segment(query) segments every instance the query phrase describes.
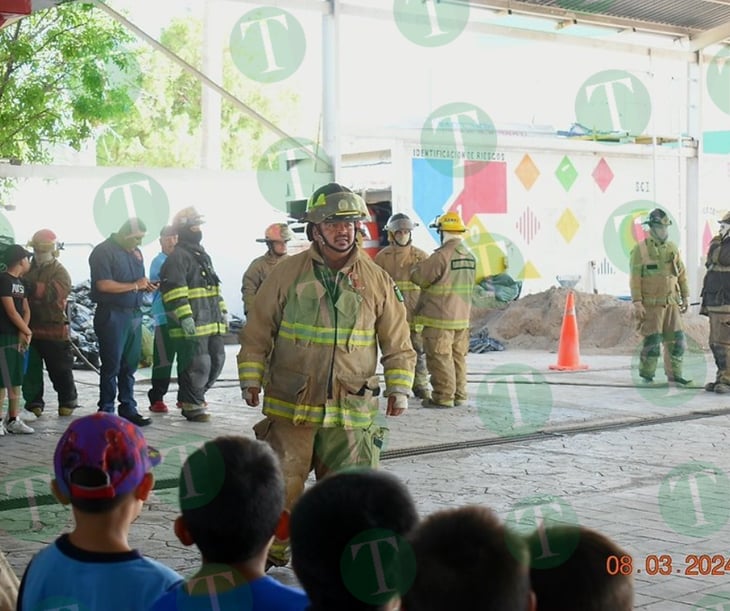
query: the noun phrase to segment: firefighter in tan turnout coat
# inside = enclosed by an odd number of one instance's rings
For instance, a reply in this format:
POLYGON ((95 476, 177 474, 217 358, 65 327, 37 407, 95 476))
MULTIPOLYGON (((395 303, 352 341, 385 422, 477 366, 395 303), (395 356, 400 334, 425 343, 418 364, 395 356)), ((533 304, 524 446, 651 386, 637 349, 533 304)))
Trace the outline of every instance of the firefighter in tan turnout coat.
POLYGON ((422 289, 416 312, 418 322, 423 324, 423 339, 427 365, 433 390, 431 398, 423 401, 423 407, 452 407, 464 404, 467 399, 466 376, 466 356, 468 352, 472 292, 475 284, 476 260, 463 243, 462 238, 466 228, 457 212, 447 212, 430 225, 438 230, 442 245, 427 259, 414 267, 411 274, 412 281, 422 289))
POLYGON ((647 383, 653 382, 662 343, 664 347, 664 368, 669 381, 684 385, 690 382, 682 376, 682 364, 686 341, 680 314, 687 311, 689 303, 688 283, 685 268, 676 245, 668 239, 668 227, 672 224, 665 211, 658 208, 651 211, 645 224, 649 226, 650 235, 635 246, 630 255, 630 288, 635 315, 639 323, 639 330, 644 338, 640 356, 639 375, 647 383))
POLYGON ((247 268, 242 278, 242 286, 241 290, 244 309, 245 316, 251 308, 257 292, 259 288, 272 269, 280 262, 288 257, 288 249, 287 244, 293 237, 293 233, 286 223, 274 223, 266 228, 263 239, 259 238, 256 242, 264 242, 267 246, 267 252, 263 255, 254 259, 247 268))
POLYGON ((413 222, 408 216, 402 213, 392 215, 385 227, 388 235, 389 245, 378 252, 374 259, 375 263, 387 271, 393 279, 403 295, 410 331, 411 343, 417 355, 413 392, 415 396, 424 399, 430 398, 430 391, 423 342, 421 334, 423 326, 416 323, 414 313, 420 294, 420 288, 410 280, 411 269, 420 262, 428 258, 428 254, 412 244, 412 231, 418 224, 413 222))
MULTIPOLYGON (((370 217, 363 199, 346 188, 333 182, 315 191, 308 201, 304 220, 308 222, 307 235, 312 243, 307 251, 294 255, 277 265, 261 285, 246 325, 242 328, 238 367, 242 395, 248 406, 259 406, 265 364, 270 355, 269 378, 264 389, 263 406, 264 419, 253 427, 257 438, 267 441, 279 456, 286 483, 286 505, 289 510, 300 495, 312 467, 317 478, 351 466, 376 467, 387 430, 375 419, 379 412, 380 385, 376 370, 380 348, 387 401, 386 416, 398 416, 405 411, 412 384, 416 356, 410 343, 406 313, 400 292, 391 278, 356 245, 356 223, 370 217)), ((288 560, 288 540, 276 539, 269 554, 269 563, 283 566, 288 560)))

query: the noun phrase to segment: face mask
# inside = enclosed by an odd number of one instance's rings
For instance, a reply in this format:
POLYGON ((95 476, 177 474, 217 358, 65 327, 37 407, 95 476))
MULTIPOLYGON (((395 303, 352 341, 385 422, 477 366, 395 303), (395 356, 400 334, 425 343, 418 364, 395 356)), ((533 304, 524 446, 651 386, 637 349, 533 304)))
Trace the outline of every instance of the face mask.
POLYGON ((394 239, 397 245, 402 246, 402 247, 406 246, 410 243, 411 239, 411 232, 398 232, 394 234, 394 239))
POLYGON ((53 251, 49 251, 41 252, 35 251, 33 256, 33 260, 38 264, 42 265, 51 261, 54 259, 54 255, 53 251))
POLYGON ((193 231, 189 228, 182 228, 178 230, 178 241, 182 241, 193 244, 199 244, 202 239, 202 231, 193 231))
POLYGON ((730 232, 730 223, 720 223, 719 235, 720 235, 722 239, 726 238, 730 232))
POLYGON ((667 242, 668 234, 668 230, 667 226, 663 225, 655 224, 650 225, 650 233, 655 239, 661 243, 667 242))

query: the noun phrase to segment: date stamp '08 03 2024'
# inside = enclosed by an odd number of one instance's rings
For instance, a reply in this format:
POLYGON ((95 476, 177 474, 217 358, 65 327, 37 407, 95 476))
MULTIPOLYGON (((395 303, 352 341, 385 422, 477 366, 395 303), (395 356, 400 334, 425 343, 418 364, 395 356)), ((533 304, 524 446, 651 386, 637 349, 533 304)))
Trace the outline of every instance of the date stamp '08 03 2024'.
POLYGON ((607 557, 606 564, 606 570, 609 575, 645 574, 650 576, 679 574, 689 576, 730 575, 730 555, 726 556, 721 554, 687 554, 681 562, 671 555, 665 554, 658 555, 650 554, 641 559, 628 555, 617 556, 613 555, 607 557))

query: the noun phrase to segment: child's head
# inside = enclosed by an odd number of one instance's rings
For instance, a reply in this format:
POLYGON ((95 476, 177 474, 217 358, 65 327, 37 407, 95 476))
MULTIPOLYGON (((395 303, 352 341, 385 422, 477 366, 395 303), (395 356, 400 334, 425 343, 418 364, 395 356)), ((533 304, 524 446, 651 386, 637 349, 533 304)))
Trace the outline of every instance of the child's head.
POLYGON ((588 528, 569 525, 556 525, 534 532, 527 540, 532 556, 530 575, 533 589, 537 597, 539 611, 630 611, 633 607, 633 582, 631 574, 625 575, 619 570, 614 575, 609 573, 607 561, 610 556, 615 556, 619 568, 622 556, 627 556, 626 552, 605 536, 588 528))
POLYGON ((15 275, 22 275, 28 271, 30 267, 30 258, 32 254, 20 245, 16 244, 9 246, 3 255, 2 260, 7 270, 15 275))
POLYGON ((110 413, 97 412, 72 421, 58 442, 54 456, 54 490, 63 502, 70 502, 72 506, 81 512, 95 514, 107 512, 121 504, 129 496, 136 494, 138 499, 144 500, 153 484, 151 468, 160 462, 160 453, 148 446, 141 430, 129 421, 110 413))
POLYGON ((268 547, 284 509, 284 483, 277 457, 267 443, 237 436, 222 436, 207 442, 188 457, 182 468, 179 483, 179 494, 182 516, 176 525, 176 530, 185 544, 186 535, 196 544, 206 562, 226 564, 240 563, 249 560, 268 547), (184 525, 186 534, 181 536, 180 528, 184 525))
POLYGON ((416 562, 416 577, 410 589, 404 594, 401 608, 407 611, 439 611, 445 609, 478 609, 492 611, 527 611, 533 608, 534 601, 529 582, 529 556, 525 544, 518 536, 507 529, 494 512, 487 508, 478 506, 465 506, 460 508, 441 511, 426 518, 409 536, 416 562))
MULTIPOLYGON (((357 585, 347 573, 347 564, 359 555, 375 554, 370 543, 356 545, 352 540, 359 536, 368 537, 372 531, 377 541, 384 541, 382 549, 398 546, 398 538, 408 533, 418 521, 418 515, 410 493, 397 478, 385 472, 369 470, 343 472, 326 477, 304 493, 293 507, 290 527, 292 566, 300 582, 310 598, 313 610, 319 611, 348 609, 352 611, 384 608, 386 603, 364 602, 357 594, 357 585)), ((384 581, 388 582, 393 576, 386 566, 384 581)), ((385 591, 386 602, 390 595, 385 591)))

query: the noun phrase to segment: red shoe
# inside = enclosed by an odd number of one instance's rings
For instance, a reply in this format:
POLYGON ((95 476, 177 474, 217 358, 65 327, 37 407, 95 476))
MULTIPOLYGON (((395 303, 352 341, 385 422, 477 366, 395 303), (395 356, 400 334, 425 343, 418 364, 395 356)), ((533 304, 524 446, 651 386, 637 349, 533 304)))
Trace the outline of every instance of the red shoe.
POLYGON ((166 404, 162 401, 155 401, 149 408, 150 411, 156 413, 168 413, 168 408, 166 404))

